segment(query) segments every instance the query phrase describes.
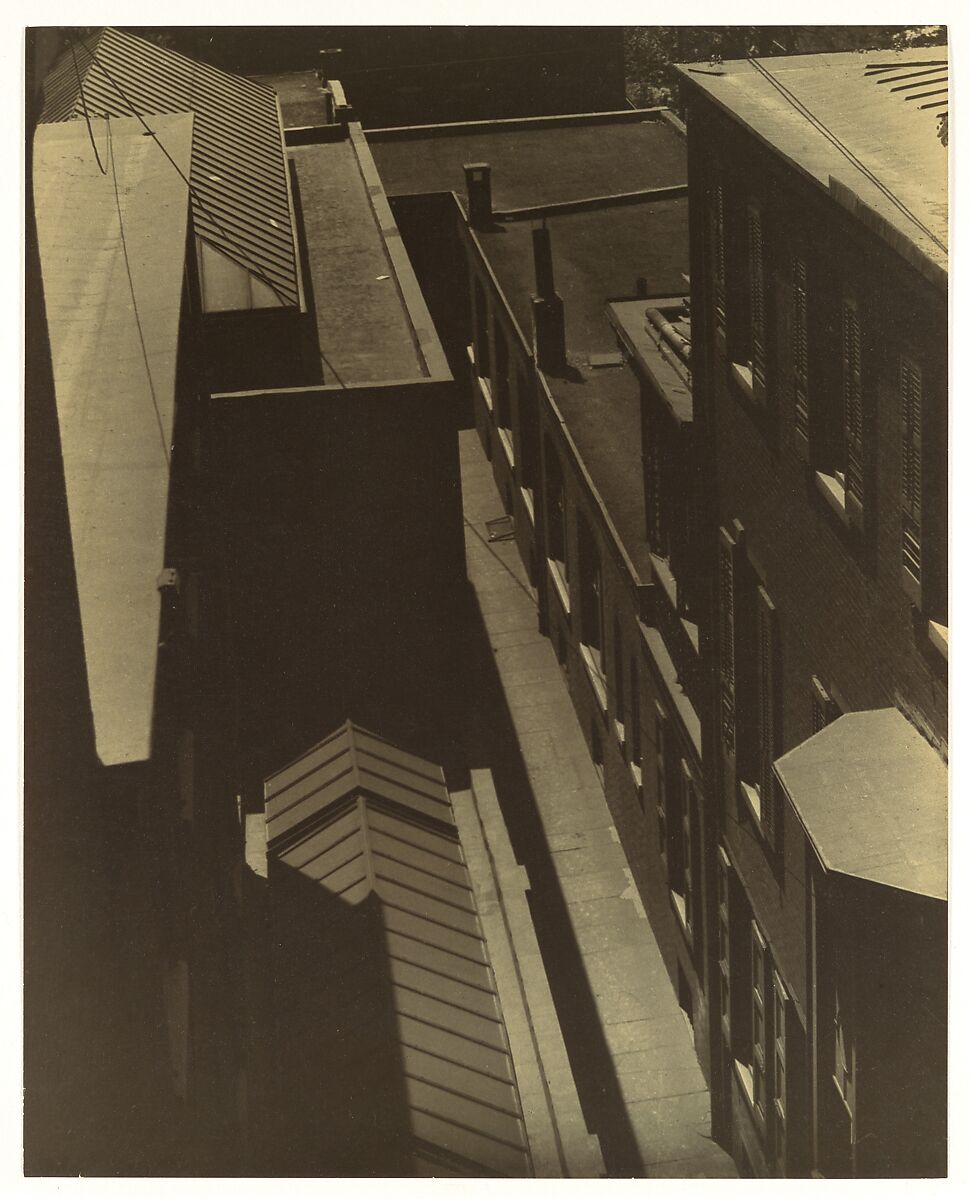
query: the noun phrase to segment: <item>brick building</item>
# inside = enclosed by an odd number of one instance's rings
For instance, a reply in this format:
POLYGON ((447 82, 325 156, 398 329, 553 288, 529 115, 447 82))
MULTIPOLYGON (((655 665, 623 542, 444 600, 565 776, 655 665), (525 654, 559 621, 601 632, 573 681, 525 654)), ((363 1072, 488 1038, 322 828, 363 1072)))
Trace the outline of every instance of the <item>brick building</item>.
POLYGON ((711 847, 709 909, 715 930, 710 993, 715 1126, 746 1174, 921 1175, 945 1171, 947 598, 947 153, 936 132, 947 103, 945 50, 752 60, 681 68, 689 113, 693 403, 700 468, 701 637, 714 701, 704 710, 705 763, 719 845, 711 847))

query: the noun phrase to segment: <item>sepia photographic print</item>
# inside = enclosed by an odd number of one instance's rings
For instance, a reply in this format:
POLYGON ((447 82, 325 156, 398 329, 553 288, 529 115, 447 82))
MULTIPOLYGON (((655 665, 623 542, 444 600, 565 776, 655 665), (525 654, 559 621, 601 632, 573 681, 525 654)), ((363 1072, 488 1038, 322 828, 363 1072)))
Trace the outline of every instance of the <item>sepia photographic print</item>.
POLYGON ((638 1179, 941 1178, 948 1174, 948 36, 944 25, 453 25, 39 27, 25 31, 24 758, 24 1172, 27 1176, 638 1179))

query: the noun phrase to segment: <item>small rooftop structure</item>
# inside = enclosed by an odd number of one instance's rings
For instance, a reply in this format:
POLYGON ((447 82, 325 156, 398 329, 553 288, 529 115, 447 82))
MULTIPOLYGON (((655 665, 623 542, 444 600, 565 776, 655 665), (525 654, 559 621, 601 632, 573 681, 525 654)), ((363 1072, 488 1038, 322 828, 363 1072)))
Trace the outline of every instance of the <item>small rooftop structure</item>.
MULTIPOLYGON (((274 1003, 285 1021, 288 1003, 311 1004, 310 1023, 322 1033, 334 1102, 348 1107, 349 1128, 366 1136, 379 1100, 394 1108, 377 1116, 387 1143, 376 1150, 397 1173, 526 1176, 534 1174, 533 1155, 497 985, 454 810, 440 768, 348 723, 265 782, 265 810, 269 895, 309 884, 330 898, 325 933, 335 947, 324 978, 325 994, 307 1001, 281 994, 274 1003), (392 1101, 385 1101, 389 1073, 402 1075, 392 1101), (353 947, 365 937, 374 943, 363 953, 353 947)), ((288 930, 280 927, 273 941, 285 946, 288 930)), ((331 1124, 331 1115, 320 1113, 321 1129, 331 1124)))
POLYGON ((891 708, 845 714, 778 760, 774 768, 825 870, 945 901, 947 894, 947 771, 943 760, 897 709, 891 708))
POLYGON ((178 170, 165 158, 134 117, 99 122, 100 146, 107 173, 101 173, 83 121, 38 126, 34 137, 33 182, 40 257, 89 690, 98 755, 105 765, 143 761, 151 754, 160 613, 158 578, 164 567, 170 455, 176 407, 176 370, 189 207, 187 176, 192 152, 193 116, 185 113, 154 118, 154 124, 178 170))
POLYGON ((884 50, 807 55, 686 65, 678 68, 691 85, 773 147, 797 169, 812 178, 904 253, 908 244, 933 268, 931 278, 945 278, 948 256, 948 156, 934 118, 947 114, 947 47, 927 49, 884 50))
POLYGON ((104 117, 145 118, 159 144, 155 152, 162 159, 168 147, 154 117, 162 113, 191 112, 195 117, 191 164, 185 174, 191 178, 193 226, 197 241, 204 306, 207 312, 303 305, 289 181, 277 97, 271 89, 112 28, 105 28, 65 51, 46 78, 41 123, 91 120, 96 139, 103 136, 104 117))

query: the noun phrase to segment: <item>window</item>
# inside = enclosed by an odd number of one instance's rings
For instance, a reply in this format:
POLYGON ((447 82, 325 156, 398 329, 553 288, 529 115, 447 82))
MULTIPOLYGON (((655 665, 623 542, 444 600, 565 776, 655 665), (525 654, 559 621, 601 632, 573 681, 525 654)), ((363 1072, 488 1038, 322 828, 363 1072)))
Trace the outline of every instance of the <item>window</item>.
POLYGON ((855 1054, 848 1025, 844 991, 836 988, 834 1002, 834 1080, 839 1093, 851 1114, 854 1106, 854 1062, 855 1054))
POLYGON ((757 785, 760 797, 760 818, 763 833, 771 845, 775 845, 779 831, 779 820, 773 766, 778 748, 778 689, 777 685, 778 661, 777 614, 773 604, 764 588, 759 586, 757 594, 758 656, 758 686, 759 776, 757 785))
POLYGON ((501 434, 505 435, 502 439, 511 460, 512 456, 511 429, 512 424, 508 344, 503 330, 497 324, 494 332, 495 370, 493 379, 495 420, 501 434))
POLYGON ((630 659, 630 699, 629 720, 627 726, 629 764, 637 787, 641 792, 642 802, 642 752, 641 729, 641 709, 638 664, 635 657, 630 659))
POLYGON ((841 710, 838 704, 833 700, 824 686, 817 677, 812 676, 812 734, 816 733, 830 724, 841 715, 841 710))
POLYGON ((718 174, 712 183, 710 204, 713 299, 715 333, 722 343, 726 337, 726 241, 724 187, 722 177, 718 174))
POLYGON ((668 764, 669 743, 668 718, 662 706, 658 703, 655 709, 656 782, 656 803, 659 847, 661 859, 665 866, 667 862, 667 840, 668 788, 667 768, 668 764))
POLYGON ((534 489, 538 481, 539 469, 539 427, 536 401, 528 374, 519 370, 516 377, 516 396, 520 435, 521 482, 524 487, 534 489))
POLYGON ((780 977, 776 971, 773 975, 773 1132, 774 1155, 780 1174, 785 1175, 787 1161, 788 1081, 787 1055, 788 1051, 788 1016, 789 996, 780 977))
MULTIPOLYGON (((671 758, 668 752, 667 758, 668 768, 666 776, 666 809, 664 823, 667 841, 667 870, 668 884, 675 909, 687 934, 691 934, 691 915, 688 897, 688 855, 690 843, 690 831, 688 791, 691 780, 689 769, 685 761, 671 758)), ((669 723, 666 727, 668 751, 672 751, 669 723)))
POLYGON ((720 988, 720 1011, 722 1031, 726 1041, 731 1042, 731 941, 730 878, 731 868, 729 859, 723 846, 718 846, 717 862, 717 953, 720 988))
POLYGON ((718 561, 718 662, 720 725, 722 741, 727 754, 735 754, 735 621, 734 603, 735 595, 734 566, 736 543, 723 527, 719 534, 718 561))
POLYGON ((851 517, 861 524, 864 496, 864 455, 861 335, 857 305, 853 299, 845 299, 842 306, 842 383, 844 438, 844 480, 846 507, 851 517))
POLYGON ((570 606, 568 583, 567 524, 564 485, 558 458, 550 444, 546 443, 545 518, 547 555, 553 579, 564 608, 568 614, 570 606))
POLYGON ((901 507, 902 511, 901 546, 904 587, 914 602, 920 605, 923 576, 922 561, 922 452, 921 437, 922 415, 922 373, 920 368, 911 358, 900 356, 899 384, 901 397, 902 427, 901 507))
POLYGON ((580 635, 582 652, 601 708, 605 711, 607 704, 605 665, 603 649, 604 608, 602 572, 599 551, 591 528, 583 516, 579 514, 580 635))
POLYGON ((477 372, 480 377, 487 378, 491 375, 488 308, 484 289, 480 281, 476 278, 474 288, 474 327, 475 331, 474 352, 474 359, 477 372))
POLYGON ((767 1106, 767 1052, 768 1048, 767 1003, 768 994, 767 953, 766 943, 756 922, 752 921, 751 927, 752 949, 751 961, 752 971, 751 999, 752 1005, 752 1060, 751 1064, 752 1086, 752 1102, 759 1117, 765 1118, 767 1106))
POLYGON ((701 876, 700 845, 694 831, 699 831, 699 817, 696 784, 686 762, 682 762, 683 787, 682 824, 682 872, 684 911, 684 923, 689 934, 694 938, 699 937, 701 909, 698 901, 701 876))
POLYGON ((766 306, 762 217, 760 209, 753 205, 748 208, 748 272, 750 328, 750 368, 755 399, 764 399, 766 362, 766 306))
POLYGON ((625 716, 624 671, 624 658, 622 637, 619 620, 614 617, 612 645, 613 676, 612 691, 614 719, 617 727, 617 733, 622 746, 626 743, 625 716))
POLYGON ((804 256, 794 255, 791 260, 792 328, 791 341, 795 431, 807 450, 810 434, 809 381, 808 314, 807 281, 807 265, 804 256))

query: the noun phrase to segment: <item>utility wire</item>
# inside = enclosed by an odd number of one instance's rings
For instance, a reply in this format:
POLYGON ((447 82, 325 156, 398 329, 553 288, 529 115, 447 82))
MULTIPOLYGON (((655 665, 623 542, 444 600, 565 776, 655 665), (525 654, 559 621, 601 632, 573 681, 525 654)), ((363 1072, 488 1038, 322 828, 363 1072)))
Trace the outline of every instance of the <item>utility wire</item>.
POLYGON ((100 155, 94 136, 85 96, 83 84, 79 70, 74 47, 72 44, 71 50, 74 67, 77 80, 89 137, 99 169, 103 175, 107 175, 107 170, 103 164, 100 155))
POLYGON ((788 102, 820 132, 859 170, 871 181, 887 199, 916 225, 925 235, 946 254, 947 246, 900 200, 896 194, 875 175, 820 119, 759 61, 753 58, 747 59, 788 102))
MULTIPOLYGON (((243 249, 228 235, 216 216, 205 203, 184 172, 168 151, 155 131, 151 129, 124 90, 100 60, 94 50, 84 42, 79 42, 118 93, 122 100, 141 124, 146 134, 151 137, 186 185, 191 196, 213 223, 228 245, 234 249, 256 277, 270 289, 284 308, 290 307, 289 303, 276 286, 252 261, 243 249)), ((342 389, 348 387, 318 344, 312 344, 311 348, 326 370, 330 372, 342 389)), ((303 336, 309 342, 304 331, 303 336)))
POLYGON ((119 224, 121 243, 135 320, 150 392, 162 445, 163 454, 167 467, 171 466, 170 454, 157 399, 135 292, 125 233, 123 215, 120 199, 110 124, 110 117, 106 115, 107 147, 119 224))

